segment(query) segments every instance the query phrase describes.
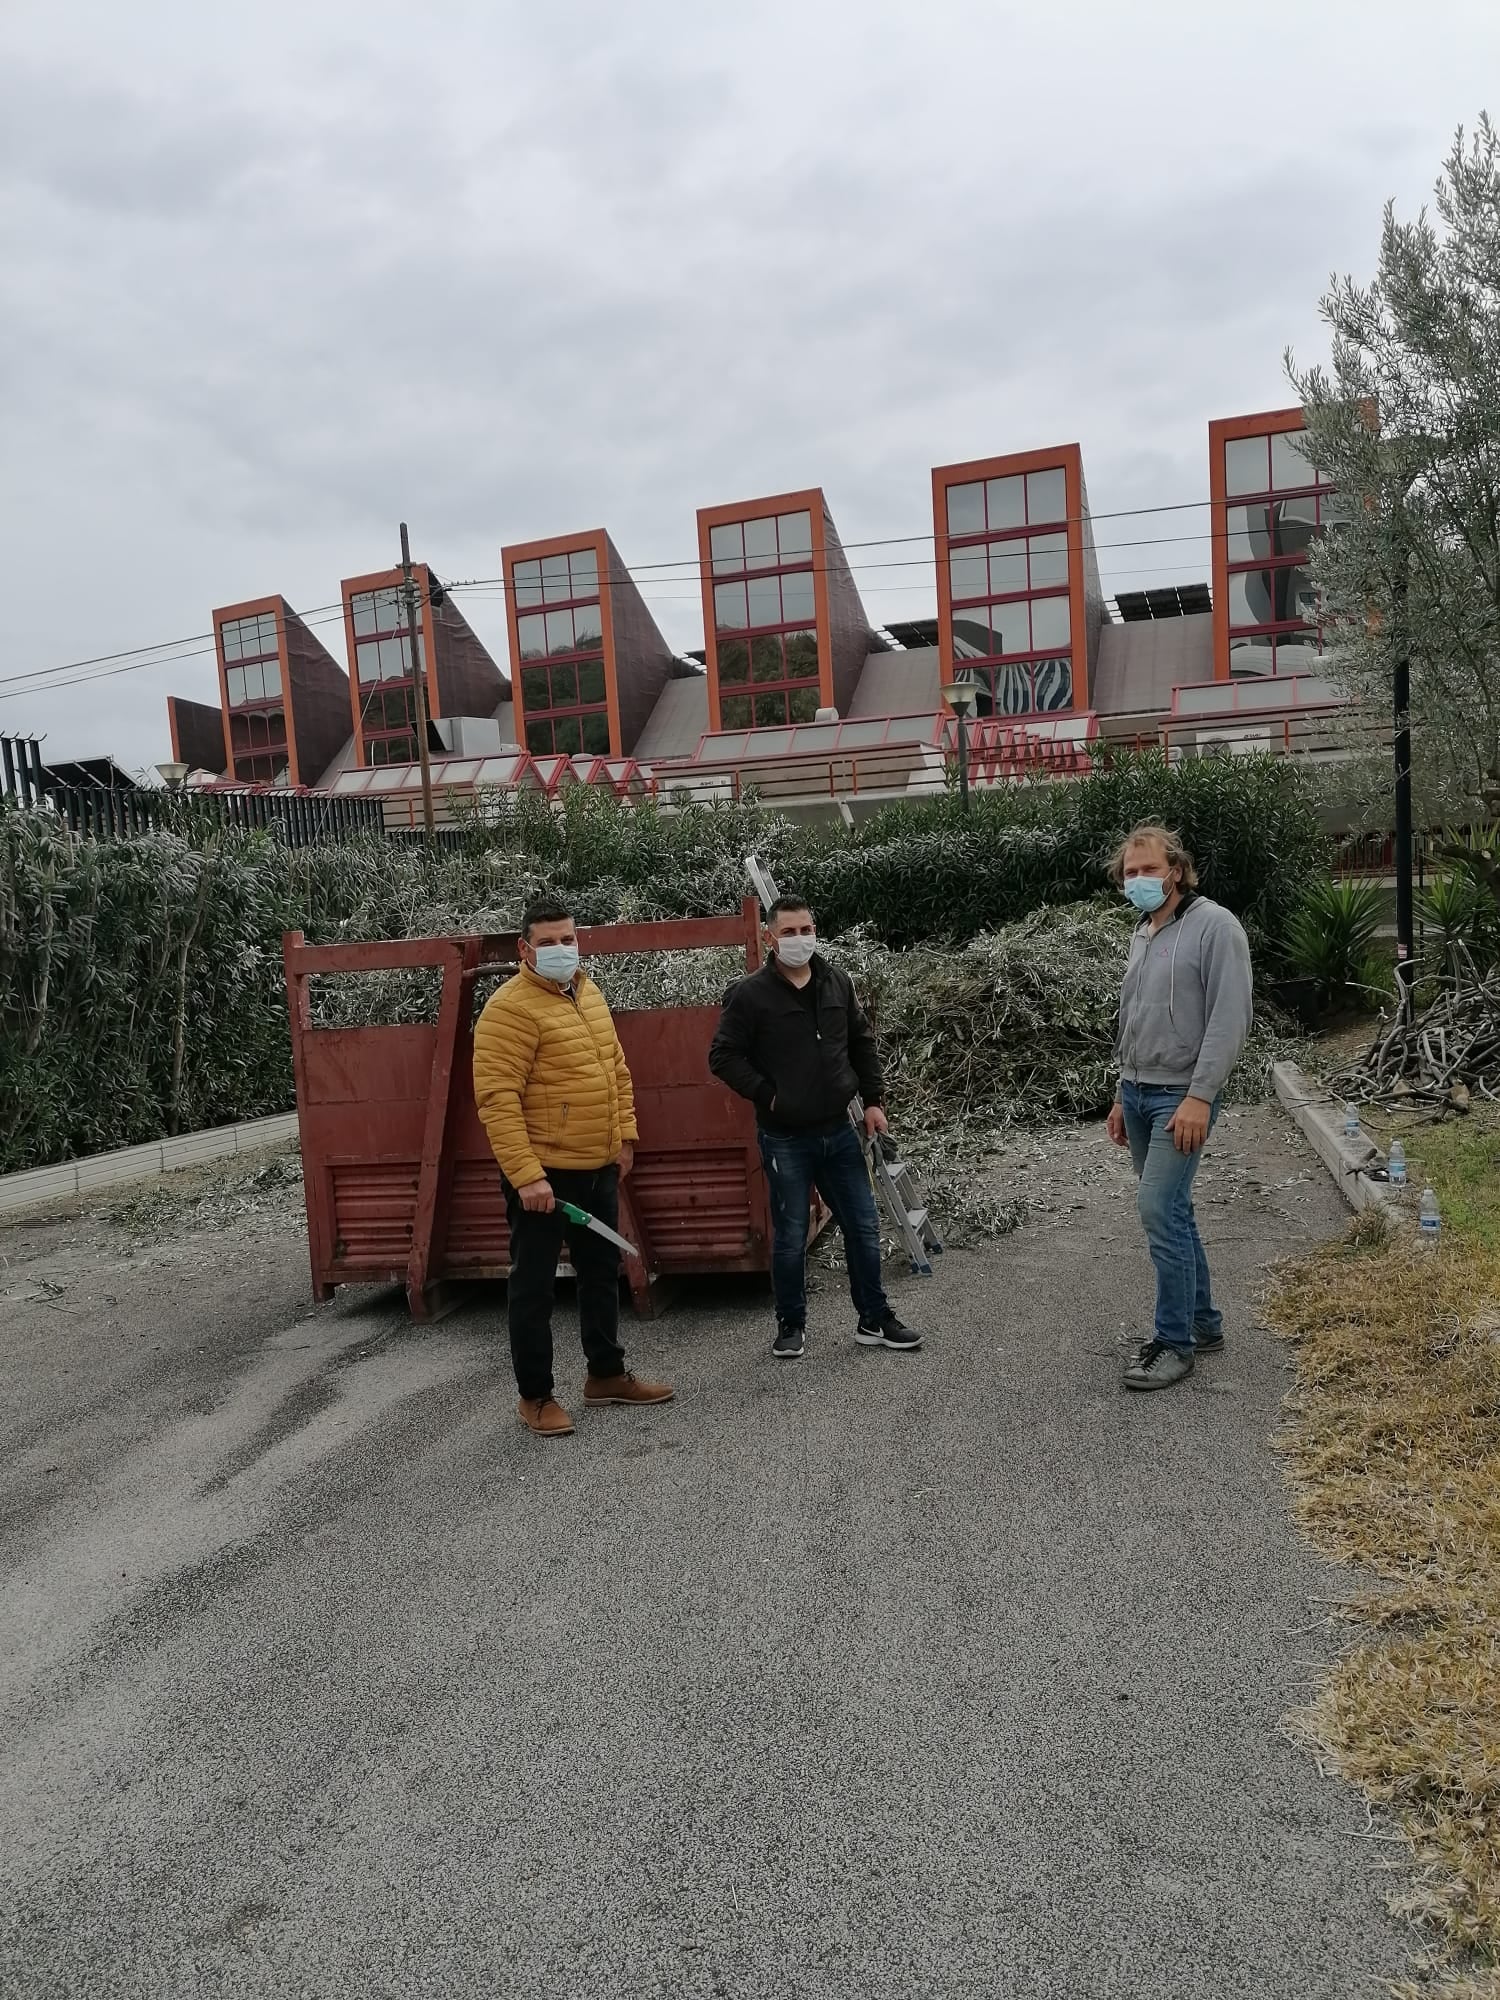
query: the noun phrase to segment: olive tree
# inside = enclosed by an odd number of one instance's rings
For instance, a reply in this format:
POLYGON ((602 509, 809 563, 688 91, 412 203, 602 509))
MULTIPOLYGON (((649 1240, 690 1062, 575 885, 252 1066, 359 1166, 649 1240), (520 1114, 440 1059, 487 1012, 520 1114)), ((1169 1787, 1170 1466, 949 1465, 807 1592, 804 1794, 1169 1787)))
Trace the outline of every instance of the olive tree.
POLYGON ((1322 598, 1331 674, 1366 716, 1391 717, 1395 662, 1403 650, 1411 665, 1410 715, 1418 789, 1470 822, 1500 820, 1500 136, 1485 114, 1470 138, 1460 130, 1435 188, 1435 219, 1424 209, 1407 223, 1386 206, 1377 274, 1368 286, 1335 277, 1320 306, 1332 336, 1329 363, 1302 371, 1288 352, 1287 369, 1305 409, 1308 454, 1346 496, 1345 520, 1316 545, 1310 567, 1322 598))

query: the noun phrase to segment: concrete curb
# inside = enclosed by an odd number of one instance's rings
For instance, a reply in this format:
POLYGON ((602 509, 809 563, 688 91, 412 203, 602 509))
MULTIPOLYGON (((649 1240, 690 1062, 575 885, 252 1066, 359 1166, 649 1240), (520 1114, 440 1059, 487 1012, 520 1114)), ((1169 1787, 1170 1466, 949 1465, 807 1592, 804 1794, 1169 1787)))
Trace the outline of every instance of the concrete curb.
POLYGON ((1278 1062, 1272 1067, 1272 1079, 1277 1099, 1326 1166, 1345 1201, 1356 1211, 1379 1206, 1395 1221, 1398 1212, 1390 1183, 1371 1179, 1366 1169, 1383 1161, 1379 1150, 1365 1134, 1354 1140, 1344 1135, 1342 1109, 1294 1062, 1278 1062))
POLYGON ((38 1169, 0 1177, 0 1213, 16 1212, 121 1183, 158 1178, 179 1169, 244 1152, 263 1149, 295 1138, 299 1127, 295 1112, 263 1119, 196 1132, 38 1169))

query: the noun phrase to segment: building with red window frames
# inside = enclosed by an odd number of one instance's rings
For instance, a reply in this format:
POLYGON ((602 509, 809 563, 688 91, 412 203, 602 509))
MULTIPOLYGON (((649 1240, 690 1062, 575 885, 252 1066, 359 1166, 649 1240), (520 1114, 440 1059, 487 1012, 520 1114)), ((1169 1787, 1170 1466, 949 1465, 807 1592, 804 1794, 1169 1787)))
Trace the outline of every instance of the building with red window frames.
POLYGON ((873 645, 870 625, 821 489, 813 489, 700 509, 697 516, 706 646, 708 725, 711 732, 812 722, 820 708, 848 708, 873 645))
MULTIPOLYGON (((352 712, 354 764, 361 766, 413 763, 418 757, 414 684, 401 569, 396 568, 344 580, 342 587, 346 641, 350 669, 344 736, 352 712)), ((508 680, 449 597, 440 591, 434 603, 433 578, 426 563, 412 564, 418 619, 418 656, 423 666, 427 712, 432 722, 449 717, 493 718, 509 694, 508 680)), ((444 745, 435 732, 429 747, 440 753, 444 745)))
MULTIPOLYGON (((314 785, 348 739, 349 684, 344 672, 285 599, 277 594, 215 610, 213 618, 222 699, 223 757, 217 768, 239 783, 314 785)), ((180 761, 197 762, 186 750, 206 746, 195 728, 180 761)), ((174 750, 185 718, 175 718, 174 750)))
POLYGON ((1276 677, 1317 672, 1324 642, 1318 607, 1306 564, 1313 542, 1347 511, 1325 475, 1312 465, 1303 448, 1303 419, 1300 407, 1218 420, 1209 425, 1210 486, 1212 505, 1212 591, 1214 607, 1214 677, 1219 680, 1276 677))
MULTIPOLYGON (((1258 749, 1339 755, 1329 723, 1340 699, 1323 672, 1321 622, 1307 567, 1313 541, 1341 517, 1338 497, 1303 452, 1301 411, 1278 409, 1209 423, 1208 580, 1103 593, 1080 445, 1067 443, 941 465, 930 474, 936 611, 873 627, 819 487, 706 507, 697 513, 705 639, 703 672, 667 643, 609 535, 598 529, 505 547, 502 562, 514 690, 458 612, 417 564, 421 648, 433 720, 476 718, 477 728, 433 729, 438 785, 607 783, 624 789, 697 787, 703 797, 740 796, 745 786, 794 806, 806 788, 865 802, 941 787, 956 738, 942 688, 959 682, 976 691, 975 768, 980 780, 1087 768, 1093 738, 1164 746, 1171 756, 1258 749)), ((173 700, 169 709, 176 757, 239 782, 275 780, 397 792, 416 753, 409 648, 397 570, 347 580, 342 592, 352 680, 348 682, 279 597, 218 612, 224 748, 214 763, 217 717, 206 705, 173 700)), ((1203 514, 1183 511, 1184 541, 1201 534, 1203 514)))
POLYGON ((602 529, 507 547, 502 550, 510 655, 514 667, 514 739, 532 755, 601 756, 618 759, 631 753, 662 691, 681 669, 611 540, 602 529))
POLYGON ((978 715, 1017 718, 1091 710, 1094 675, 1106 612, 1088 514, 1080 448, 1071 444, 936 468, 932 475, 940 663, 943 685, 961 681, 974 686, 978 715))

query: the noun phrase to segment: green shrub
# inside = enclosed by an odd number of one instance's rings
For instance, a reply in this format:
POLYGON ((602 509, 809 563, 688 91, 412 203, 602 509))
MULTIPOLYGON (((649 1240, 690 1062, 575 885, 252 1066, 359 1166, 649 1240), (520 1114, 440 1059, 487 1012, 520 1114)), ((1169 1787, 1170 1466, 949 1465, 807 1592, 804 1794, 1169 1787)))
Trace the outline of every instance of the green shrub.
MULTIPOLYGON (((1265 759, 1171 765, 1149 758, 1110 758, 1081 782, 975 794, 968 815, 948 796, 889 809, 851 833, 836 825, 803 826, 752 805, 630 806, 595 788, 575 787, 554 807, 537 794, 490 795, 465 809, 456 846, 363 841, 293 850, 268 834, 226 832, 184 815, 181 828, 125 841, 76 840, 52 814, 0 805, 0 1172, 288 1108, 293 1095, 281 960, 282 932, 302 929, 313 942, 511 928, 538 889, 560 890, 584 922, 706 914, 736 908, 745 890, 742 855, 755 850, 782 885, 810 896, 826 937, 854 931, 886 946, 977 939, 1054 907, 1088 901, 1103 891, 1109 851, 1140 819, 1161 818, 1180 828, 1198 858, 1206 890, 1242 916, 1266 968, 1279 965, 1289 913, 1324 852, 1294 771, 1265 759)), ((342 1019, 394 996, 375 981, 338 999, 342 1019)), ((1066 969, 1054 979, 1058 1009, 1068 1007, 1066 969)))
POLYGON ((1495 949, 1494 902, 1470 872, 1460 867, 1429 882, 1415 897, 1415 913, 1423 934, 1423 971, 1440 978, 1460 977, 1471 962, 1482 969, 1494 960, 1495 949))
POLYGON ((1500 826, 1448 832, 1442 845, 1453 866, 1432 880, 1415 897, 1415 912, 1424 934, 1424 971, 1430 976, 1447 979, 1464 975, 1471 966, 1483 973, 1500 961, 1500 908, 1491 884, 1494 869, 1500 865, 1500 826))
POLYGON ((1368 882, 1319 880, 1309 886, 1291 918, 1287 934, 1287 956, 1294 974, 1313 983, 1321 1006, 1328 1011, 1368 1005, 1378 972, 1373 951, 1383 911, 1383 895, 1377 886, 1368 882))

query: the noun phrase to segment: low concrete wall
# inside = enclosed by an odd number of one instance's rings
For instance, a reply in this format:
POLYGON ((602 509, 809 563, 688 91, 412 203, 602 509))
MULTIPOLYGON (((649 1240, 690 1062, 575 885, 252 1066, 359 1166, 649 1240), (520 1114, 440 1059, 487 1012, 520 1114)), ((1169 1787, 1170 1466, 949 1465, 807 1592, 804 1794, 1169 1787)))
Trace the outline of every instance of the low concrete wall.
POLYGON ((0 1178, 0 1213, 20 1211, 120 1183, 150 1179, 200 1163, 286 1143, 297 1136, 298 1124, 295 1112, 259 1120, 196 1132, 0 1178))
POLYGON ((1384 1162, 1378 1147, 1363 1133, 1355 1140, 1344 1135, 1343 1101, 1336 1102, 1295 1063, 1283 1062, 1273 1066, 1272 1077, 1277 1098, 1328 1169, 1345 1200, 1353 1210, 1389 1205, 1393 1191, 1389 1183, 1371 1179, 1366 1169, 1384 1162))

